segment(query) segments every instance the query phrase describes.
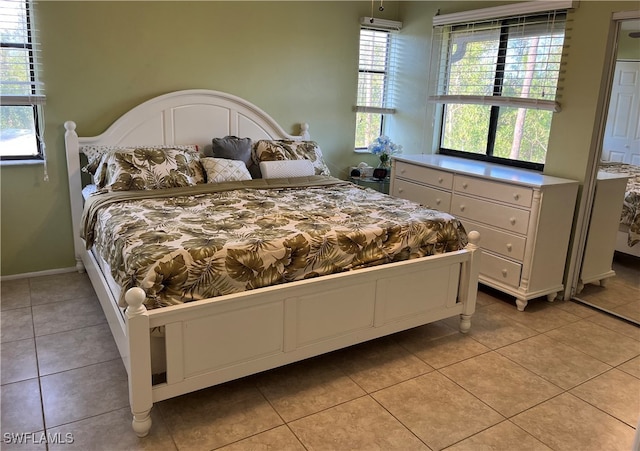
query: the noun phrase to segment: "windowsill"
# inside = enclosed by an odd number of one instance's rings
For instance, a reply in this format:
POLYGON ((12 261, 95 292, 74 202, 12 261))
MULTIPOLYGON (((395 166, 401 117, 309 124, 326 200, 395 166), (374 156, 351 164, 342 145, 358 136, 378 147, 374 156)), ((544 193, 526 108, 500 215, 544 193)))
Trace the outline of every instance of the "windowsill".
POLYGON ((368 150, 364 149, 354 149, 354 153, 361 154, 370 154, 370 152, 368 150))
POLYGON ((0 167, 11 166, 25 166, 44 165, 44 159, 26 159, 24 160, 0 160, 0 167))

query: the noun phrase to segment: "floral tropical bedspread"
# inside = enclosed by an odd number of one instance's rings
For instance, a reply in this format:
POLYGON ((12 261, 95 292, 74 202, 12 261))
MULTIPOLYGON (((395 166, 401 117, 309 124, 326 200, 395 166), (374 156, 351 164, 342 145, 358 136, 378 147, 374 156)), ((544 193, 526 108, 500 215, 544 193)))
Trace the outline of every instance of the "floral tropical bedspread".
POLYGON ((146 308, 161 307, 369 266, 462 249, 467 243, 467 235, 459 221, 451 215, 427 209, 409 201, 392 197, 330 177, 313 176, 293 179, 294 183, 254 180, 151 191, 105 193, 91 196, 86 204, 83 220, 83 234, 88 248, 94 245, 111 267, 113 277, 123 288, 122 293, 132 286, 141 286, 147 293, 146 308))
POLYGON ((630 247, 640 242, 640 166, 623 163, 611 162, 602 162, 599 169, 606 172, 618 174, 622 173, 629 175, 623 205, 620 223, 629 227, 628 236, 628 244, 630 247))

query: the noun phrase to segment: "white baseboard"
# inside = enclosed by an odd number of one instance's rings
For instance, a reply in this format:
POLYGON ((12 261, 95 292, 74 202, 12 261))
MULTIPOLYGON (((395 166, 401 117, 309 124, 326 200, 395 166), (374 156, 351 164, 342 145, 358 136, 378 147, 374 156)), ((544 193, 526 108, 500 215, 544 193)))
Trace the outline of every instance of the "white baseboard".
POLYGON ((34 272, 11 275, 3 276, 0 277, 0 282, 5 281, 22 279, 36 277, 46 276, 67 273, 72 272, 76 272, 78 268, 74 267, 54 269, 34 272))

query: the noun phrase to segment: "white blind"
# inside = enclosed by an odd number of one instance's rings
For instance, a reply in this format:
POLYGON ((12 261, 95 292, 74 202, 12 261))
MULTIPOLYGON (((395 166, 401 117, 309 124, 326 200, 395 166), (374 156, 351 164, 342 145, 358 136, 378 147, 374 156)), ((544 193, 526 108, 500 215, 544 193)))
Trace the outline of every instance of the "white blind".
POLYGON ((0 99, 3 105, 34 105, 44 103, 44 85, 38 80, 39 66, 39 50, 33 38, 36 32, 32 16, 33 1, 17 0, 0 0, 0 42, 1 46, 0 61, 0 99))
POLYGON ((395 98, 394 91, 397 60, 397 50, 396 35, 393 31, 370 28, 363 26, 360 31, 359 62, 357 102, 355 111, 359 112, 382 113, 395 113, 395 98))
POLYGON ((436 83, 429 100, 441 103, 450 103, 500 105, 560 111, 558 83, 562 73, 562 63, 566 16, 565 11, 551 11, 546 13, 462 24, 443 25, 434 27, 434 46, 432 50, 432 78, 436 83))

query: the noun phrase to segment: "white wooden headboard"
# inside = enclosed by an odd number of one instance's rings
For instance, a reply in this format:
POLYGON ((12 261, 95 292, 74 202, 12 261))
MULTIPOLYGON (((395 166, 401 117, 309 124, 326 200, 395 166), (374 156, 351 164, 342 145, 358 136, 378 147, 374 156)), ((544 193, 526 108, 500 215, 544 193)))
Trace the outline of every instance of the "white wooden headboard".
POLYGON ((243 99, 233 95, 212 90, 196 89, 172 92, 153 98, 135 107, 120 117, 100 135, 91 137, 79 137, 76 131, 76 124, 72 121, 65 122, 65 142, 75 249, 77 258, 84 245, 79 235, 79 228, 83 207, 80 147, 90 145, 129 146, 134 145, 185 144, 196 144, 203 150, 211 147, 212 138, 229 136, 248 137, 255 141, 261 139, 309 140, 308 125, 304 123, 300 124, 300 135, 290 135, 270 116, 258 107, 243 99))

